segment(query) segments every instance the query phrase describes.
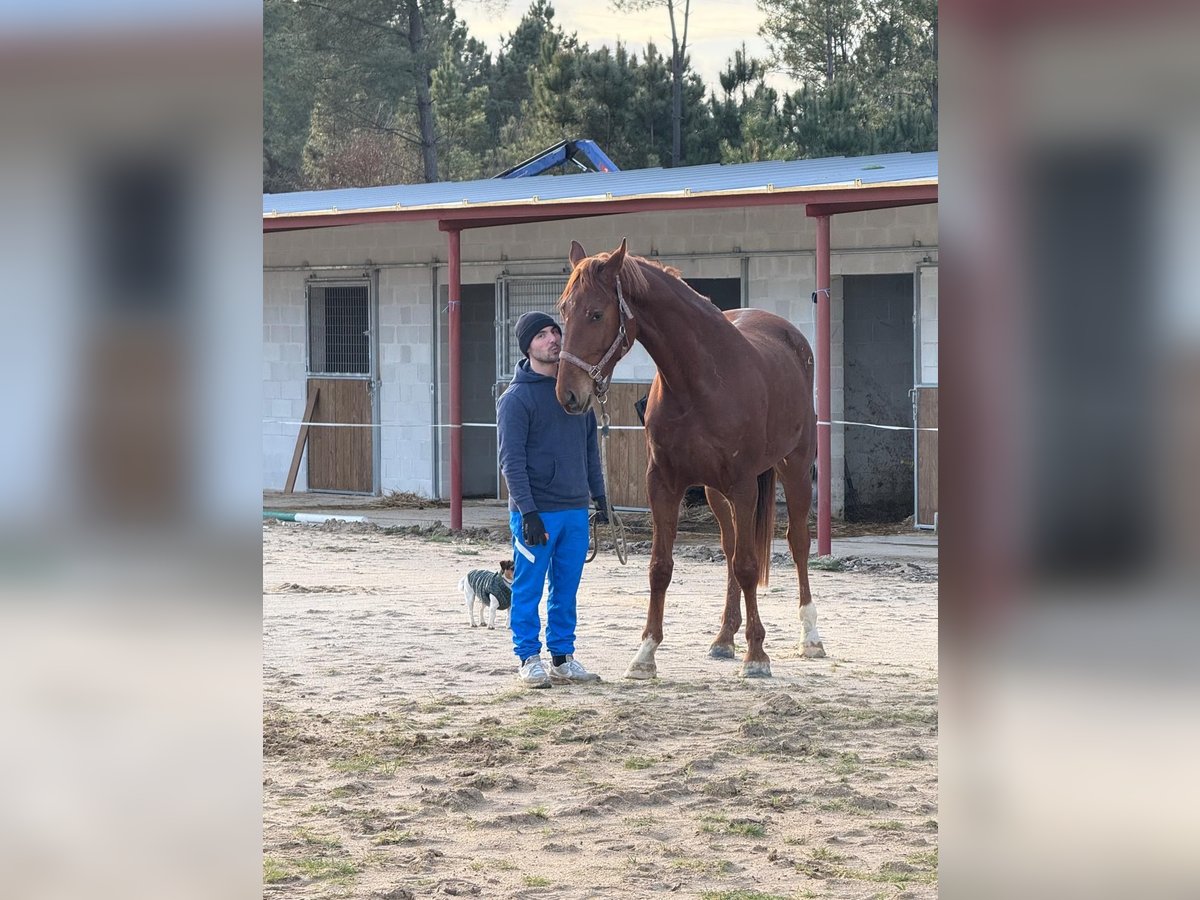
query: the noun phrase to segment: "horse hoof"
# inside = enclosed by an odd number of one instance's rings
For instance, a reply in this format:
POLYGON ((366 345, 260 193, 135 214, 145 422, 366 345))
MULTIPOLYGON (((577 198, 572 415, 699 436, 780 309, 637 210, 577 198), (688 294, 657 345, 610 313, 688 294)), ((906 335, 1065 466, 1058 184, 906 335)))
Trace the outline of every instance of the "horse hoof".
POLYGON ((624 674, 625 679, 642 680, 647 680, 657 678, 657 673, 656 666, 652 664, 642 664, 634 663, 629 666, 624 674))
POLYGON ((824 658, 826 655, 822 642, 804 643, 802 650, 802 655, 806 658, 824 658))
POLYGON ((739 672, 739 677, 746 678, 767 678, 772 677, 769 661, 745 661, 739 672))
POLYGON ((735 658, 735 650, 733 644, 722 644, 714 643, 710 648, 708 654, 710 658, 719 659, 731 659, 735 658))

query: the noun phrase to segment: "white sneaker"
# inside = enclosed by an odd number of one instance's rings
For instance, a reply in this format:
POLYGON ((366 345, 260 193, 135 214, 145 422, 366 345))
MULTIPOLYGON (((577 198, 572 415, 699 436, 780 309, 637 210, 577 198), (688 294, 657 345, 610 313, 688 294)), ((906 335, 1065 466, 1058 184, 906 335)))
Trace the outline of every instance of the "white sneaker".
POLYGON ((519 680, 528 688, 551 688, 551 680, 547 673, 542 660, 540 656, 531 656, 521 663, 518 673, 519 680))
POLYGON ((597 674, 588 672, 583 666, 574 659, 573 655, 567 655, 565 661, 560 665, 551 665, 549 677, 554 684, 572 684, 593 683, 601 681, 601 677, 597 674))

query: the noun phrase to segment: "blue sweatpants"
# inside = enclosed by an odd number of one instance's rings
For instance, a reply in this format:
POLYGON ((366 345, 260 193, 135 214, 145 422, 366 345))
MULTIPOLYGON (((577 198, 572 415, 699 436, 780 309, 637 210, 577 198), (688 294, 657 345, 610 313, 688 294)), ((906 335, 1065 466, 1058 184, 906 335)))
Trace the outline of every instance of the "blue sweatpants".
POLYGON ((519 512, 510 511, 510 526, 514 541, 513 559, 515 565, 510 618, 515 654, 521 660, 541 653, 539 605, 548 574, 546 645, 552 655, 565 655, 574 653, 577 591, 589 545, 589 513, 586 507, 569 510, 539 513, 549 539, 547 543, 531 547, 526 544, 522 530, 522 519, 519 512))

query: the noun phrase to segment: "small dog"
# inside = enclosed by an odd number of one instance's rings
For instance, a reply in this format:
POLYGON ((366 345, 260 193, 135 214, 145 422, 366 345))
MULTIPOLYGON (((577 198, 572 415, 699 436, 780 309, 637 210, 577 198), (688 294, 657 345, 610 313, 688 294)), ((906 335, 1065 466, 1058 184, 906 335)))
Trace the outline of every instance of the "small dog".
POLYGON ((514 575, 514 562, 510 559, 502 559, 499 564, 499 572, 478 569, 469 571, 458 583, 458 588, 463 594, 469 622, 472 627, 476 627, 474 608, 477 599, 481 605, 479 625, 484 625, 484 611, 487 611, 487 629, 494 629, 497 610, 507 611, 507 624, 511 629, 511 586, 514 575))

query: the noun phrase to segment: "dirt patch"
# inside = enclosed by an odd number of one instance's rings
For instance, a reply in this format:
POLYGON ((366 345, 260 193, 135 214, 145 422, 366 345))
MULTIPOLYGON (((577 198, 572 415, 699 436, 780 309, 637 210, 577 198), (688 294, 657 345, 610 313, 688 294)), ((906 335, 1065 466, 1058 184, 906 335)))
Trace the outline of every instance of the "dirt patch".
POLYGON ((455 585, 465 570, 489 565, 509 544, 484 528, 465 536, 431 528, 386 529, 342 523, 308 526, 265 521, 264 526, 264 895, 283 897, 554 897, 733 896, 752 887, 762 897, 937 896, 937 722, 936 583, 865 565, 810 573, 828 658, 808 661, 800 656, 795 579, 779 564, 759 601, 775 678, 747 681, 735 677, 737 663, 707 658, 724 594, 725 563, 683 547, 677 556, 655 682, 631 682, 620 678, 639 642, 647 595, 645 556, 634 555, 624 567, 608 552, 587 566, 579 598, 578 657, 606 679, 600 685, 527 692, 517 685, 509 632, 470 628, 455 585))

